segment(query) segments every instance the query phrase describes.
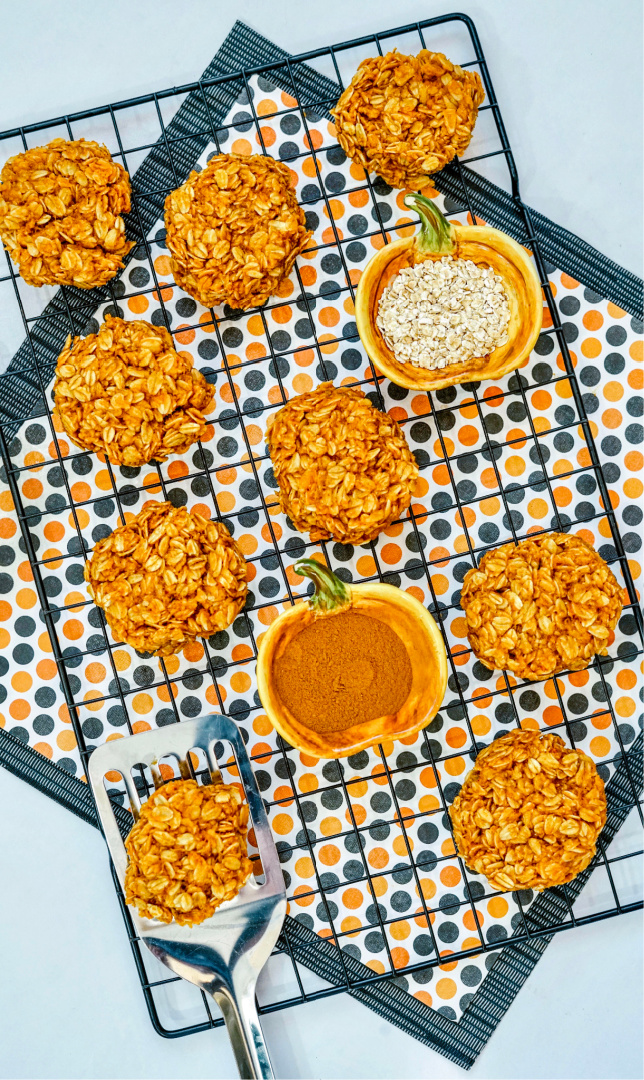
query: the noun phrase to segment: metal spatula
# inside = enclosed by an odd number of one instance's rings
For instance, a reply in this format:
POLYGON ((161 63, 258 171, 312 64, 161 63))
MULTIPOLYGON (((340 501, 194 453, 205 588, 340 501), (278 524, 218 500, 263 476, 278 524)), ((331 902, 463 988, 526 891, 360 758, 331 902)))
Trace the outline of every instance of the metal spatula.
POLYGON ((257 978, 277 941, 286 911, 286 895, 283 877, 266 813, 239 730, 229 718, 214 714, 106 743, 92 752, 88 772, 101 823, 119 881, 123 888, 128 857, 105 785, 105 774, 114 770, 122 775, 136 821, 141 805, 131 772, 134 765, 143 764, 149 766, 156 788, 163 784, 158 762, 168 757, 176 757, 182 777, 189 778, 188 754, 192 749, 204 751, 213 782, 221 782, 213 746, 218 741, 230 742, 247 799, 265 882, 259 885, 252 876, 234 899, 223 903, 213 916, 194 928, 142 918, 131 908, 132 919, 139 935, 154 955, 174 972, 214 997, 224 1017, 241 1078, 270 1078, 274 1076, 256 1008, 255 991, 257 978))

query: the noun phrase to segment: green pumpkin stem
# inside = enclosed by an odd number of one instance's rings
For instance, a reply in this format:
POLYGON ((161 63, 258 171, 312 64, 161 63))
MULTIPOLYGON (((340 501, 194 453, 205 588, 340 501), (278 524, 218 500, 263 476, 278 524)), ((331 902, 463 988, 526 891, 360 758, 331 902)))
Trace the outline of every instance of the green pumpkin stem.
POLYGON ((435 203, 431 200, 419 193, 410 193, 404 197, 404 205, 419 214, 420 220, 420 230, 415 239, 416 249, 421 253, 434 253, 449 254, 454 250, 455 244, 452 234, 452 228, 449 222, 435 203))
POLYGON ((309 578, 314 582, 315 591, 309 599, 309 605, 318 613, 327 613, 336 612, 348 607, 351 601, 349 589, 345 583, 328 569, 312 558, 304 558, 297 561, 294 566, 295 573, 309 578))

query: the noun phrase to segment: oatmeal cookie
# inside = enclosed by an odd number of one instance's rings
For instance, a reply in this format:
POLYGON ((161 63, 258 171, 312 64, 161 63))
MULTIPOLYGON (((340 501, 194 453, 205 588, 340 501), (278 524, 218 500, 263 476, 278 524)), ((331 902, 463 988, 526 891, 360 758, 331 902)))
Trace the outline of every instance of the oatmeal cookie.
POLYGON ((122 166, 113 161, 106 147, 84 139, 70 141, 56 139, 46 145, 28 150, 9 159, 0 173, 0 237, 25 282, 31 285, 71 285, 84 289, 105 285, 123 266, 123 258, 135 244, 127 239, 122 215, 130 211, 130 178, 122 166))
POLYGON ((289 275, 297 256, 307 244, 311 234, 306 228, 304 213, 298 205, 287 166, 269 156, 257 155, 247 157, 231 154, 214 155, 203 172, 192 172, 186 182, 167 197, 165 205, 166 241, 172 256, 171 263, 175 282, 206 307, 227 303, 234 309, 245 309, 263 304, 289 275))
POLYGON ((595 854, 597 839, 605 823, 607 810, 604 786, 593 761, 582 751, 569 748, 557 734, 528 730, 515 730, 499 738, 481 752, 449 811, 458 852, 472 871, 484 875, 493 887, 500 890, 533 889, 538 891, 568 882, 588 866, 595 854))
POLYGON ((224 525, 204 519, 198 513, 171 505, 170 502, 147 504, 131 522, 118 528, 97 543, 84 572, 90 595, 98 607, 103 609, 114 639, 131 645, 135 650, 156 655, 171 655, 199 636, 206 638, 230 625, 243 607, 247 594, 247 576, 245 559, 224 525))
POLYGON ((466 614, 468 640, 477 657, 487 668, 512 671, 518 678, 544 680, 562 670, 579 670, 588 666, 594 655, 606 655, 610 636, 620 616, 622 608, 622 591, 607 564, 593 548, 576 535, 552 532, 529 538, 516 545, 510 543, 486 552, 478 566, 465 574, 460 603, 466 614))
POLYGON ((315 390, 295 397, 268 420, 267 437, 282 509, 300 532, 310 532, 311 541, 331 538, 342 543, 360 545, 372 540, 408 508, 419 472, 417 464, 397 422, 374 407, 361 391, 346 387, 335 387, 329 382, 320 384, 315 390))
POLYGON ((444 54, 423 50, 416 56, 406 56, 394 51, 380 57, 365 59, 333 110, 338 141, 351 160, 361 164, 368 172, 375 172, 392 187, 417 189, 426 185, 429 177, 466 149, 484 96, 484 90, 478 73, 464 70, 450 62, 444 54))
POLYGON ((107 315, 98 333, 73 339, 69 336, 57 363, 54 391, 56 408, 66 432, 74 444, 84 449, 104 453, 113 464, 138 467, 152 460, 165 461, 170 454, 181 454, 204 435, 207 424, 204 414, 212 404, 214 389, 194 366, 189 353, 177 353, 168 330, 142 320, 127 321, 107 315))
POLYGON ((126 904, 136 907, 141 917, 190 926, 199 924, 211 916, 222 903, 235 897, 251 874, 252 864, 247 855, 248 805, 242 798, 238 785, 199 785, 194 779, 170 781, 154 792, 141 808, 140 815, 124 843, 129 857, 125 880, 126 904))

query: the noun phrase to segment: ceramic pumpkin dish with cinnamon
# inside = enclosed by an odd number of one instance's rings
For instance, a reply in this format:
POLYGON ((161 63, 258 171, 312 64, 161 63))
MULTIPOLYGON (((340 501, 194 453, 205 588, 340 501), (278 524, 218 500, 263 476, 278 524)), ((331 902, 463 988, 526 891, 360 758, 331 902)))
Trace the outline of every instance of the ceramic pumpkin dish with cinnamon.
POLYGON ((311 755, 324 758, 341 758, 387 739, 400 739, 414 734, 433 720, 442 702, 447 685, 447 660, 444 642, 435 621, 422 604, 406 592, 385 583, 348 585, 314 559, 300 559, 294 566, 295 572, 312 579, 316 587, 312 597, 284 611, 271 625, 260 643, 257 669, 260 700, 273 726, 288 743, 311 755))
POLYGON ((541 287, 532 261, 524 248, 502 231, 487 226, 450 224, 434 202, 417 192, 405 196, 404 205, 420 214, 420 228, 416 235, 385 245, 369 262, 360 280, 356 297, 356 324, 363 345, 377 368, 398 386, 429 391, 472 380, 497 379, 522 365, 530 355, 541 329, 543 308, 541 287), (383 295, 402 271, 418 266, 428 260, 464 260, 463 265, 493 271, 502 287, 510 311, 504 342, 488 353, 438 367, 428 367, 400 361, 386 340, 378 324, 379 309, 383 295))

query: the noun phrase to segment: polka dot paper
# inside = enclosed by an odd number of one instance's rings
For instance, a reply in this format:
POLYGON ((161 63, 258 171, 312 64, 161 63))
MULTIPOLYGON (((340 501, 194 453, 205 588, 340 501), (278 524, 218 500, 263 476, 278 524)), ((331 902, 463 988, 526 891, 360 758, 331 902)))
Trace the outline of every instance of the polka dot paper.
MULTIPOLYGON (((512 727, 551 729, 593 757, 605 781, 637 735, 641 680, 636 625, 628 595, 605 662, 540 683, 524 683, 483 667, 470 652, 459 597, 464 576, 487 548, 546 529, 572 530, 596 547, 626 587, 572 387, 545 305, 543 331, 527 366, 496 383, 474 382, 426 395, 377 379, 357 336, 354 314, 355 287, 374 250, 414 228, 399 193, 377 179, 372 186, 337 145, 332 124, 262 78, 253 78, 218 133, 221 149, 243 154, 267 151, 287 163, 314 238, 278 295, 260 310, 205 309, 175 285, 160 219, 115 286, 113 301, 99 308, 84 332, 95 332, 106 313, 166 326, 216 390, 206 438, 183 456, 141 468, 116 467, 69 444, 56 418, 38 417, 22 425, 8 451, 60 647, 74 715, 70 714, 4 471, 0 499, 1 726, 70 773, 83 776, 82 748, 210 711, 226 712, 240 725, 266 802, 287 885, 290 915, 378 973, 394 973, 402 987, 452 1020, 459 1019, 497 954, 452 957, 507 939, 528 916, 533 893, 496 894, 484 879, 466 871, 453 846, 446 809, 459 791, 478 749, 512 727), (278 738, 260 705, 255 674, 256 647, 278 613, 308 590, 293 565, 304 554, 321 558, 347 582, 381 579, 407 591, 428 607, 444 631, 450 662, 448 692, 439 714, 420 735, 363 751, 340 763, 302 755, 278 738), (279 510, 264 434, 270 412, 324 380, 358 386, 400 423, 421 470, 410 512, 368 545, 311 544, 279 510), (164 660, 150 658, 111 638, 83 583, 83 565, 94 544, 152 500, 166 499, 225 522, 248 561, 249 598, 231 628, 164 660)), ((555 268, 547 268, 633 580, 641 576, 642 323, 555 268)), ((198 162, 202 169, 216 147, 210 145, 198 162)), ((447 199, 440 202, 448 214, 457 208, 447 199)))

